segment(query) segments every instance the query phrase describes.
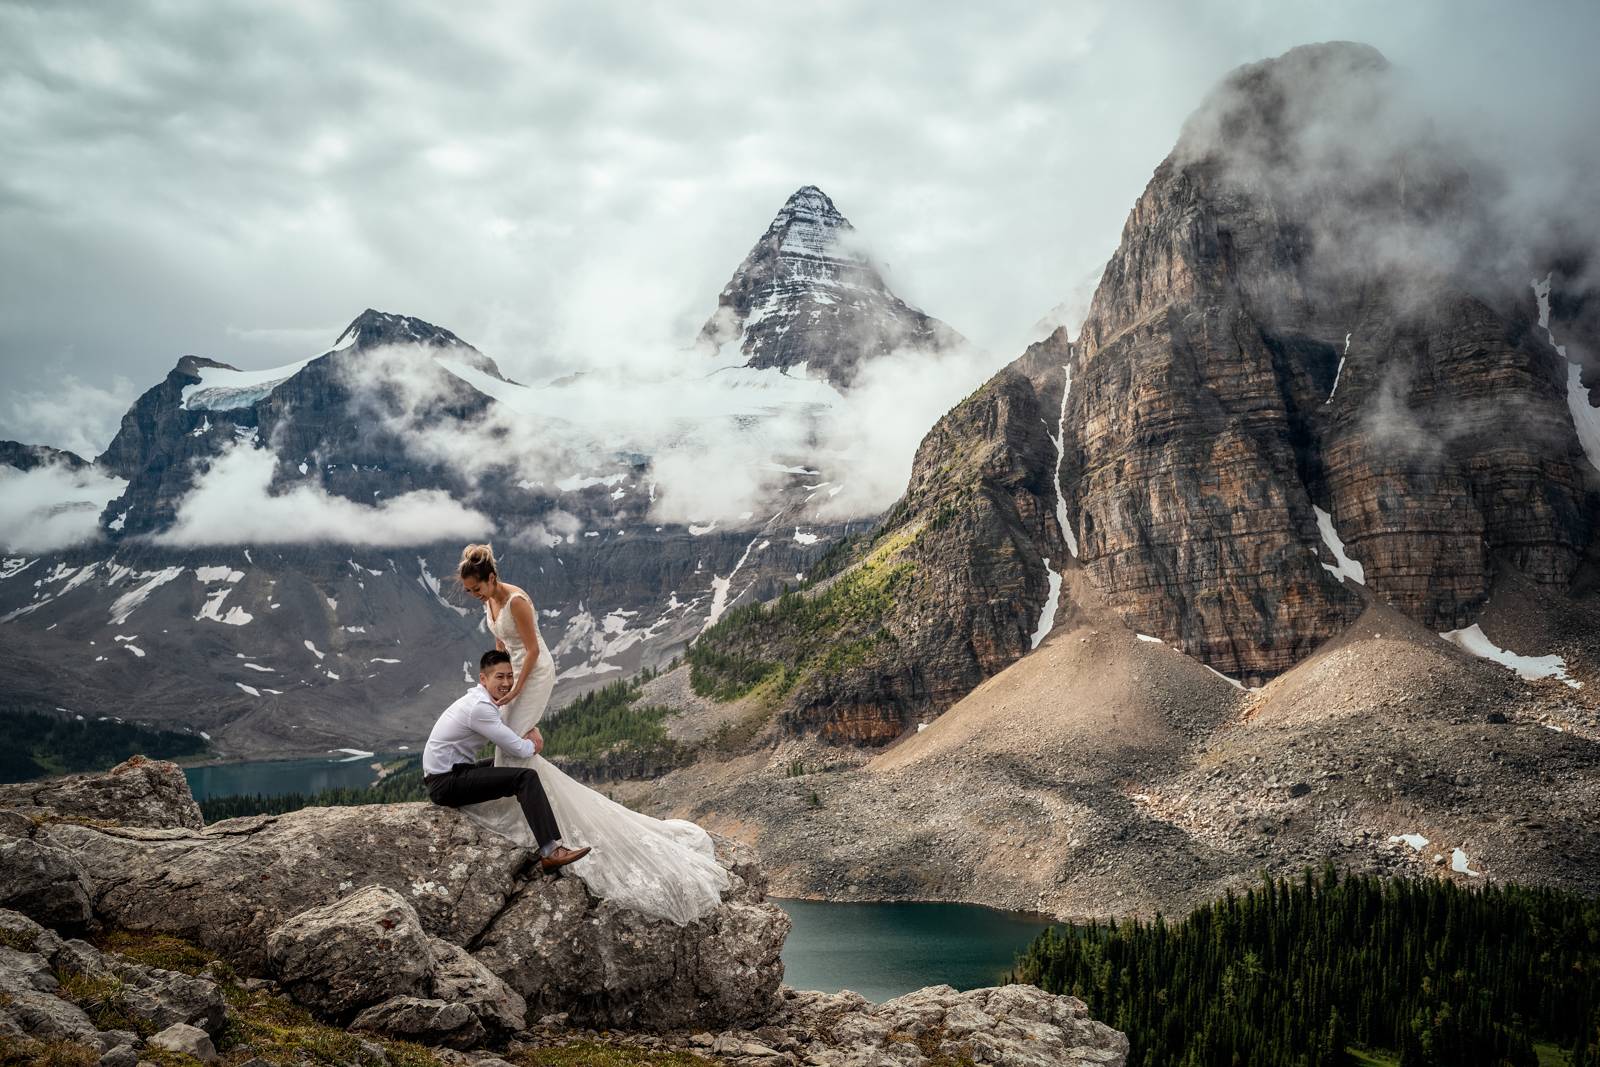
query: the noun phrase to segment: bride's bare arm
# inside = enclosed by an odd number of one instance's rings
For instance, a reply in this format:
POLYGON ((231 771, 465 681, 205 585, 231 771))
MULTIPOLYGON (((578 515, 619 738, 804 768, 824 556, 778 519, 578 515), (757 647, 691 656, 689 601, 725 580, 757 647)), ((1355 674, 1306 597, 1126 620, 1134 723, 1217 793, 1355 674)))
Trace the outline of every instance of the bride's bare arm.
MULTIPOLYGON (((504 699, 498 702, 503 706, 508 705, 518 697, 538 665, 540 653, 532 606, 529 600, 523 597, 513 597, 508 603, 506 609, 510 613, 526 652, 522 668, 510 692, 504 699)), ((496 643, 503 648, 503 642, 496 643)))

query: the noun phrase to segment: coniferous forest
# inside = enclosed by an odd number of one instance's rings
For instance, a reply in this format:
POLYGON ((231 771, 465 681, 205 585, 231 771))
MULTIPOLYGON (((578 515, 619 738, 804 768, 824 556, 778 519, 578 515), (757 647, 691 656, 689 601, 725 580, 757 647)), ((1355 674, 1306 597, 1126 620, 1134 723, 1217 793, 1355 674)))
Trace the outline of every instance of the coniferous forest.
POLYGON ((137 753, 160 759, 177 759, 204 755, 208 748, 206 741, 198 735, 108 719, 89 720, 69 713, 31 707, 0 707, 0 782, 19 782, 50 775, 105 770, 137 753))
POLYGON ((1401 1067, 1538 1067, 1537 1043, 1568 1054, 1572 1067, 1600 1067, 1600 900, 1553 890, 1500 886, 1467 889, 1447 881, 1340 876, 1331 865, 1302 879, 1264 881, 1260 887, 1200 907, 1180 922, 1156 920, 1049 928, 1017 960, 1016 979, 1084 999, 1092 1015, 1130 1035, 1130 1067, 1326 1067, 1355 1063, 1350 1046, 1396 1054, 1401 1067))

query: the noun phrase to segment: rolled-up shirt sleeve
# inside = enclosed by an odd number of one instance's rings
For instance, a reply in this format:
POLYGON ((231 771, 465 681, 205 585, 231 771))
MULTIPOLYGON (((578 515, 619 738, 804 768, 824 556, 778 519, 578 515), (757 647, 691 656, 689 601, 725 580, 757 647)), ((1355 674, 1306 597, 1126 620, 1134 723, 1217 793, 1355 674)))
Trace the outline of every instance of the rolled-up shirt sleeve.
POLYGON ((472 730, 493 743, 499 748, 516 757, 525 759, 534 755, 535 749, 532 741, 518 735, 506 725, 493 705, 481 702, 472 706, 468 714, 469 724, 472 730))

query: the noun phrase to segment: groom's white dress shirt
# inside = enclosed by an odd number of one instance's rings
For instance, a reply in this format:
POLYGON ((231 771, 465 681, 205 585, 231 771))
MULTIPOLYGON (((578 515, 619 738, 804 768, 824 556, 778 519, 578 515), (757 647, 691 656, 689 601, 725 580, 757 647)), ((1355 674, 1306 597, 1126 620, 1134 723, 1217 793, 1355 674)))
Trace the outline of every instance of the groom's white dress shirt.
POLYGON ((485 739, 515 757, 525 759, 533 755, 535 750, 533 742, 516 734, 501 719, 499 710, 483 685, 479 684, 449 706, 438 719, 425 745, 422 764, 424 775, 447 773, 455 764, 476 762, 477 751, 485 739))

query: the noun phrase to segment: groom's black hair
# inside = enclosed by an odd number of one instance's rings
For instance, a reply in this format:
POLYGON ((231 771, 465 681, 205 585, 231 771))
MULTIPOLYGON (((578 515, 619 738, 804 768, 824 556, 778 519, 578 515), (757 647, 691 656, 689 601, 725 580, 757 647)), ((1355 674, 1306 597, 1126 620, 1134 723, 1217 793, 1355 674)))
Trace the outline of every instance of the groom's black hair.
POLYGON ((496 649, 491 649, 483 654, 480 660, 480 674, 488 673, 491 668, 499 663, 511 663, 511 657, 507 652, 496 649))

